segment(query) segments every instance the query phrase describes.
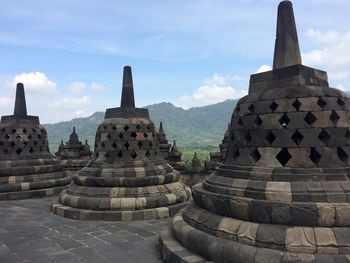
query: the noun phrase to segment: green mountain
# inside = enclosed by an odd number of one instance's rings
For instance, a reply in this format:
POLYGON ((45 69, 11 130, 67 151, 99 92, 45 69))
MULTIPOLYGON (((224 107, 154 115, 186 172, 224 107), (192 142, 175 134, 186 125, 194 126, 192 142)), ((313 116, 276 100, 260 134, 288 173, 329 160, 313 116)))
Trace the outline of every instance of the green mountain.
MULTIPOLYGON (((182 149, 203 150, 212 150, 217 148, 222 139, 237 100, 227 100, 223 102, 208 106, 191 108, 187 110, 177 107, 170 103, 162 103, 146 106, 149 110, 151 118, 157 127, 159 127, 159 122, 162 121, 164 129, 170 142, 175 139, 177 143, 182 149)), ((83 118, 76 118, 70 121, 61 122, 53 124, 43 124, 48 133, 51 152, 56 151, 61 140, 67 141, 72 130, 72 127, 75 126, 81 142, 87 139, 90 145, 93 146, 97 127, 104 117, 104 113, 97 112, 89 117, 83 118)))

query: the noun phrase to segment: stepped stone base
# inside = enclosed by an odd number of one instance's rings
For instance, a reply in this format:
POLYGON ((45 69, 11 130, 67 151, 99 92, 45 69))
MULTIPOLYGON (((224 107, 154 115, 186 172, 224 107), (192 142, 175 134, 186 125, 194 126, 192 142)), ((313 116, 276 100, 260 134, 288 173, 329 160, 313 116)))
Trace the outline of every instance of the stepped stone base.
POLYGON ((160 236, 160 245, 159 249, 162 259, 167 263, 209 263, 213 261, 208 261, 202 257, 195 254, 191 251, 187 249, 178 242, 173 235, 172 229, 171 228, 161 231, 160 236))
POLYGON ((67 175, 68 176, 72 178, 75 175, 79 173, 81 169, 82 169, 88 164, 89 160, 83 159, 73 159, 71 160, 61 160, 61 164, 65 166, 64 170, 67 175))
MULTIPOLYGON (((203 229, 197 229, 198 225, 193 226, 185 220, 187 209, 184 209, 173 218, 171 229, 161 232, 160 239, 160 250, 162 259, 167 263, 200 263, 209 262, 232 263, 326 263, 350 263, 350 256, 348 253, 340 254, 341 250, 336 250, 341 247, 341 239, 335 240, 333 245, 334 251, 327 245, 330 240, 329 235, 317 249, 317 254, 311 252, 310 247, 304 247, 307 242, 300 236, 294 241, 302 245, 294 250, 308 250, 312 253, 288 251, 270 248, 259 247, 261 245, 255 237, 254 233, 260 231, 248 226, 249 222, 243 223, 238 227, 236 224, 224 224, 224 220, 231 220, 223 217, 220 223, 216 222, 215 218, 207 218, 203 215, 199 217, 214 228, 210 229, 203 227, 203 229), (231 239, 223 238, 225 234, 230 235, 238 230, 237 240, 232 237, 231 239), (214 225, 222 230, 216 231, 214 225)), ((270 231, 270 242, 275 235, 274 231, 270 231)), ((347 228, 343 230, 347 233, 347 228)), ((322 235, 324 239, 327 236, 322 235)), ((266 239, 269 239, 267 234, 266 239)), ((275 245, 271 244, 272 248, 275 245)))
POLYGON ((62 191, 66 189, 68 185, 63 186, 50 188, 46 188, 34 190, 11 192, 0 193, 0 201, 9 200, 16 200, 34 198, 40 198, 54 196, 59 195, 62 191))
POLYGON ((164 219, 165 218, 172 217, 183 208, 188 205, 188 202, 180 203, 176 204, 166 207, 160 207, 149 209, 138 210, 128 211, 113 210, 105 211, 97 211, 84 209, 74 208, 67 206, 61 204, 57 202, 52 204, 51 208, 51 212, 57 215, 68 218, 72 219, 85 220, 93 220, 116 221, 123 221, 127 222, 139 220, 164 219))

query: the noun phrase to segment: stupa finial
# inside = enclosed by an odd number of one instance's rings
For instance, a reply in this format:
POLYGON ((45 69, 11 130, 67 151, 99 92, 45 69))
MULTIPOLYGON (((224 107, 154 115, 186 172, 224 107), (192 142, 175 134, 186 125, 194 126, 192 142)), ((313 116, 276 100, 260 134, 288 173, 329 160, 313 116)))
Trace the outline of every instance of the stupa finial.
POLYGON ((178 152, 179 151, 177 145, 176 146, 176 142, 174 139, 173 144, 170 151, 173 152, 178 152))
POLYGON ((159 133, 164 133, 163 126, 162 122, 160 122, 159 132, 158 130, 159 133))
POLYGON ((27 116, 27 112, 25 96, 24 87, 23 83, 17 83, 16 92, 15 106, 14 111, 14 115, 17 116, 27 116))
POLYGON ((124 68, 122 90, 121 102, 121 106, 122 108, 126 107, 130 107, 134 108, 135 106, 134 94, 133 85, 132 74, 131 67, 129 66, 125 66, 124 68))
POLYGON ((75 141, 73 142, 78 142, 79 140, 78 135, 77 135, 75 126, 73 126, 73 130, 70 136, 70 137, 69 141, 71 142, 75 141))
POLYGON ((276 36, 274 56, 273 69, 278 69, 302 63, 301 61, 301 57, 296 26, 295 21, 292 3, 288 0, 284 0, 279 4, 278 9, 277 27, 276 36))

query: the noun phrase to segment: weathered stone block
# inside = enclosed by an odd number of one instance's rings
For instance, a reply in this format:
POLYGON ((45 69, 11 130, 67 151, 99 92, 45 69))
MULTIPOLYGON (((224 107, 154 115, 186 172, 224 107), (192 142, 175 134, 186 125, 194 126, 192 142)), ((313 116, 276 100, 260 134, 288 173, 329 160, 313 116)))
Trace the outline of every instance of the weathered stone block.
POLYGON ((285 246, 287 250, 288 251, 292 252, 307 253, 312 253, 316 252, 316 241, 314 232, 312 228, 302 227, 291 227, 286 229, 285 246))

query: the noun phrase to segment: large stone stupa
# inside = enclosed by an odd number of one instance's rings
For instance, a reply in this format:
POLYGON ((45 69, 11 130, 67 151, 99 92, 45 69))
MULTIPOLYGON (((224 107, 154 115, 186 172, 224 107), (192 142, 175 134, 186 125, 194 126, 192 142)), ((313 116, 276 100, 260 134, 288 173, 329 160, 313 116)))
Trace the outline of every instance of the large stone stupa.
POLYGON ((174 217, 170 231, 161 232, 161 250, 164 261, 169 262, 270 263, 322 263, 349 262, 350 256, 350 159, 350 99, 345 93, 329 87, 326 72, 302 65, 292 5, 291 1, 283 1, 279 4, 273 71, 251 75, 249 93, 239 101, 232 115, 228 149, 224 162, 202 183, 195 185, 192 190, 194 202, 174 217))
POLYGON ((186 205, 186 201, 191 197, 190 190, 183 183, 179 182, 180 174, 159 156, 159 149, 155 127, 149 116, 148 110, 143 108, 135 108, 134 95, 131 68, 127 65, 124 70, 121 106, 116 108, 107 109, 104 120, 99 126, 96 133, 95 148, 91 162, 77 174, 73 178, 73 184, 59 196, 59 203, 52 204, 52 212, 62 216, 74 219, 124 221, 155 219, 172 216, 186 205))
POLYGON ((59 194, 70 181, 70 179, 63 170, 64 168, 54 156, 50 154, 48 142, 47 133, 44 127, 40 125, 39 117, 27 115, 24 87, 22 83, 17 84, 14 114, 7 116, 2 116, 0 124, 0 200, 24 199, 29 198, 50 196, 59 194))

